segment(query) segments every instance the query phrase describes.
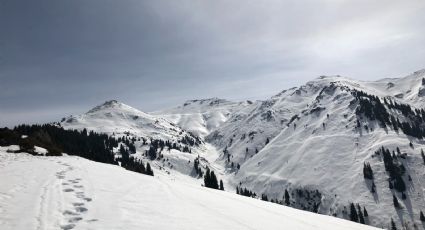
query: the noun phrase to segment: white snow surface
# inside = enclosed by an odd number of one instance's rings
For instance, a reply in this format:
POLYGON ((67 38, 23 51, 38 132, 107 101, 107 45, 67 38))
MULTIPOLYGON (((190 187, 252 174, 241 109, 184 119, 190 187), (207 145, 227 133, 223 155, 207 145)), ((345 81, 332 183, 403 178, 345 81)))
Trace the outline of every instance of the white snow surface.
POLYGON ((232 102, 224 99, 214 98, 209 99, 193 100, 186 101, 183 105, 168 109, 150 113, 152 114, 161 116, 177 124, 181 127, 199 136, 203 137, 207 135, 212 131, 218 128, 226 122, 232 114, 252 104, 250 101, 240 102, 232 102))
POLYGON ((80 130, 85 129, 101 133, 113 134, 117 136, 127 135, 127 133, 133 136, 158 139, 167 140, 175 140, 187 133, 173 123, 160 117, 147 114, 134 108, 115 100, 111 100, 95 107, 86 113, 81 115, 67 117, 59 124, 67 129, 76 129, 80 130))
MULTIPOLYGON (((293 190, 303 188, 314 190, 318 189, 323 195, 319 209, 319 213, 348 218, 343 212, 351 202, 358 203, 369 211, 369 224, 380 227, 389 227, 390 218, 394 219, 398 226, 408 225, 412 228, 423 225, 419 220, 419 210, 425 210, 425 168, 419 151, 425 146, 423 141, 408 137, 401 132, 380 128, 377 123, 372 127, 373 131, 355 130, 356 123, 355 106, 350 104, 354 99, 349 90, 360 90, 384 98, 389 98, 398 102, 408 104, 416 108, 425 108, 425 88, 424 84, 425 70, 419 70, 404 78, 383 79, 378 81, 359 81, 339 76, 322 76, 301 86, 285 90, 267 100, 251 103, 234 110, 222 124, 214 129, 210 129, 205 139, 217 148, 221 155, 215 162, 225 166, 226 180, 232 186, 240 185, 260 194, 267 194, 270 198, 282 200, 284 189, 293 190), (409 171, 405 174, 413 177, 411 182, 405 177, 408 198, 402 201, 400 193, 388 189, 387 175, 381 158, 371 156, 381 145, 393 151, 397 147, 409 156, 403 163, 409 171), (363 177, 363 162, 369 162, 374 170, 377 192, 374 196, 370 191, 370 185, 363 177), (392 198, 393 192, 402 203, 403 209, 397 211, 393 205, 392 198), (226 160, 227 156, 223 151, 228 151, 230 161, 241 165, 241 169, 235 171, 226 160), (408 147, 411 140, 415 148, 408 147), (267 138, 271 142, 266 145, 267 138)), ((185 113, 184 106, 167 112, 177 117, 179 112, 185 113)), ((191 112, 196 111, 195 104, 203 114, 205 106, 192 103, 191 112)))
MULTIPOLYGON (((265 193, 271 198, 281 200, 285 189, 292 191, 302 188, 320 191, 322 195, 318 213, 348 218, 342 211, 352 202, 367 208, 369 215, 368 223, 374 226, 387 228, 392 217, 399 228, 404 224, 423 227, 419 219, 419 210, 425 211, 425 167, 420 155, 421 149, 425 147, 425 142, 388 129, 380 128, 378 124, 372 125, 372 130, 356 129, 355 104, 351 104, 354 98, 348 90, 357 89, 384 98, 390 98, 400 103, 408 104, 416 108, 425 108, 425 87, 422 80, 425 76, 425 70, 420 70, 406 77, 400 78, 384 79, 377 81, 359 81, 339 76, 322 76, 301 86, 285 90, 268 99, 260 101, 233 102, 217 98, 188 101, 180 106, 147 114, 116 101, 110 101, 82 115, 70 117, 60 124, 65 128, 86 129, 102 132, 120 134, 130 133, 136 136, 176 140, 190 132, 204 139, 205 143, 193 150, 192 154, 172 150, 163 152, 167 161, 150 161, 155 173, 165 173, 169 177, 195 185, 200 185, 201 181, 193 176, 193 161, 199 154, 202 167, 208 166, 213 169, 224 182, 227 189, 232 191, 238 184, 260 194, 265 193), (404 179, 407 186, 407 199, 402 201, 400 193, 389 190, 386 172, 381 158, 371 156, 381 145, 393 151, 398 146, 408 157, 403 162, 407 169, 404 179), (370 191, 370 185, 363 177, 363 162, 370 162, 374 173, 377 192, 374 196, 370 191), (394 193, 398 198, 404 209, 396 210, 391 199, 394 193), (406 175, 412 176, 412 181, 408 182, 406 175), (235 169, 236 164, 241 164, 240 170, 235 169), (415 148, 408 147, 410 140, 415 148)), ((138 146, 136 156, 141 157, 145 149, 138 146)))
POLYGON ((2 230, 23 229, 105 229, 118 230, 147 229, 156 230, 219 229, 223 230, 248 229, 288 229, 311 230, 321 229, 325 230, 344 229, 358 230, 375 229, 371 227, 332 217, 320 215, 237 195, 232 193, 204 188, 198 185, 187 184, 178 180, 173 180, 162 173, 152 177, 128 171, 117 166, 98 163, 74 156, 50 157, 34 156, 24 153, 6 153, 5 148, 0 148, 0 211, 0 225, 2 230))

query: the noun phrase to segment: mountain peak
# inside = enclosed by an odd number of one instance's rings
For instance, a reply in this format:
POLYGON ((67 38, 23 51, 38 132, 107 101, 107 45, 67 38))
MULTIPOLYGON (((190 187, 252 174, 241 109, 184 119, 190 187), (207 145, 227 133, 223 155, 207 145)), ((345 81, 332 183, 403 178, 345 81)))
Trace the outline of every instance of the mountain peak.
POLYGON ((330 79, 341 78, 341 76, 339 75, 322 75, 316 78, 316 79, 320 80, 325 79, 330 79))
POLYGON ((183 105, 183 106, 187 106, 193 104, 203 104, 207 105, 207 104, 211 106, 216 105, 222 103, 229 102, 225 99, 222 99, 215 97, 211 98, 201 99, 187 100, 183 105))
POLYGON ((117 104, 120 103, 116 100, 108 100, 110 101, 106 101, 106 102, 102 104, 106 106, 111 105, 117 104))
POLYGON ((124 104, 116 100, 107 100, 109 101, 105 101, 104 103, 97 106, 96 106, 87 112, 88 113, 93 113, 103 109, 113 108, 130 107, 130 106, 124 104))

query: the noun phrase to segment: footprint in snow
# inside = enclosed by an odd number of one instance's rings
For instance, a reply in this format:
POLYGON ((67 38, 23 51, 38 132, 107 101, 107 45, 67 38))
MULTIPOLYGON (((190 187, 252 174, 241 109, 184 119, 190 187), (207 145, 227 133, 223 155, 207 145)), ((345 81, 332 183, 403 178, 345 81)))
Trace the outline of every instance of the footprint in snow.
POLYGON ((74 190, 70 188, 66 188, 68 189, 65 189, 62 191, 67 192, 73 192, 74 190))
POLYGON ((84 218, 80 217, 75 217, 71 218, 67 221, 70 223, 75 223, 80 221, 84 218))
POLYGON ((73 206, 83 206, 85 204, 83 203, 73 203, 73 206))
POLYGON ((77 213, 69 210, 65 210, 63 213, 64 216, 76 216, 80 214, 77 213))
POLYGON ((88 209, 82 206, 78 206, 74 208, 76 209, 75 210, 80 213, 85 212, 89 211, 88 210, 88 209))
POLYGON ((97 219, 89 219, 91 220, 87 220, 87 222, 95 222, 99 220, 97 219))
POLYGON ((68 224, 64 225, 61 225, 61 229, 64 230, 69 230, 74 228, 75 226, 75 224, 68 224))

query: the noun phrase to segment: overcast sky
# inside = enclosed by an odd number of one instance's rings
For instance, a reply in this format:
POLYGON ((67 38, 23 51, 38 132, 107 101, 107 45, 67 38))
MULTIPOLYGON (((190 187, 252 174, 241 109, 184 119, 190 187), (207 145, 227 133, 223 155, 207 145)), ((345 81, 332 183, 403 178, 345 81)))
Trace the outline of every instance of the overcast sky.
POLYGON ((178 0, 0 0, 0 126, 10 126, 21 123, 56 121, 67 115, 82 113, 106 100, 116 99, 144 111, 152 111, 180 104, 189 99, 217 97, 235 100, 254 99, 264 99, 284 89, 302 84, 321 75, 343 75, 351 78, 365 80, 389 77, 400 77, 425 67, 425 0, 396 1, 385 0, 319 0, 267 1, 231 0, 192 1, 178 0))

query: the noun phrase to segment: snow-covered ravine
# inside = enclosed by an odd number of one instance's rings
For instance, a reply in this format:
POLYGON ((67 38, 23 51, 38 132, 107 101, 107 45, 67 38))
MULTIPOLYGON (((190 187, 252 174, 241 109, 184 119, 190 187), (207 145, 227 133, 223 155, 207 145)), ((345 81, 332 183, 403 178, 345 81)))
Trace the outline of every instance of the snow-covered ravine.
POLYGON ((17 154, 5 152, 6 148, 0 148, 0 225, 2 230, 15 229, 168 229, 305 229, 374 229, 371 227, 332 217, 310 213, 226 192, 208 189, 176 180, 161 174, 151 177, 125 170, 117 166, 98 163, 74 156, 50 157, 37 157, 23 153, 17 154))

